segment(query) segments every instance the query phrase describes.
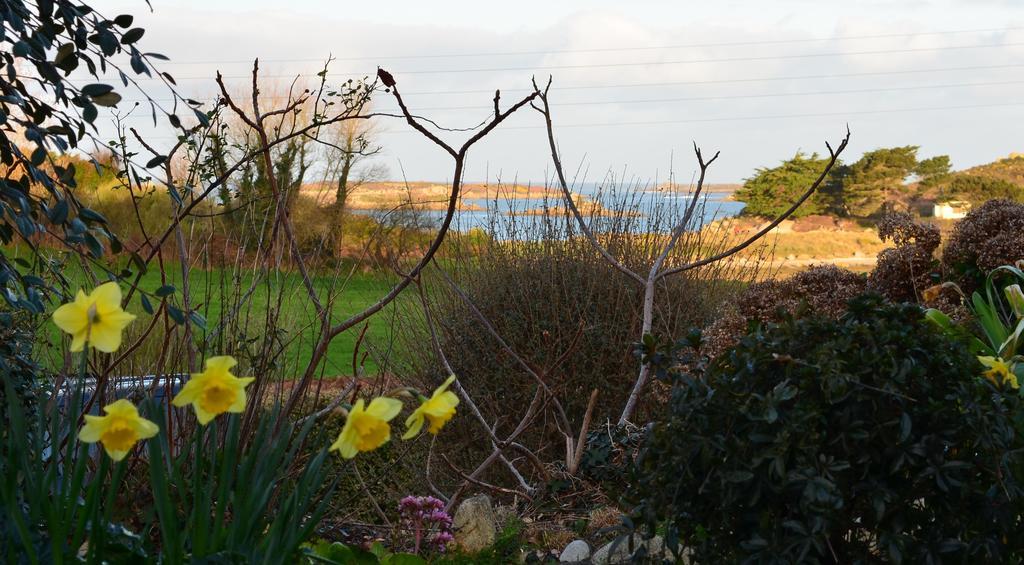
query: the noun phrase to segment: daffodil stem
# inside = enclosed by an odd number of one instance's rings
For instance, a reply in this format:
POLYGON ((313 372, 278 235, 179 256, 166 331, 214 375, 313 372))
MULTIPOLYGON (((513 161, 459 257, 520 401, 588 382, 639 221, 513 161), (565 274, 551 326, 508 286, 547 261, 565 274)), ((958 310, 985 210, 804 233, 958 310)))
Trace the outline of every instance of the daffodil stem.
MULTIPOLYGON (((79 497, 86 466, 80 458, 88 458, 88 449, 83 453, 79 454, 77 434, 78 423, 81 418, 82 400, 82 395, 88 363, 88 349, 86 348, 82 353, 78 374, 70 386, 71 391, 70 400, 66 406, 67 413, 65 418, 59 420, 61 429, 66 421, 67 428, 66 433, 67 440, 63 457, 64 471, 63 476, 70 478, 70 483, 65 485, 61 494, 66 497, 65 504, 71 505, 73 501, 79 497)), ((53 535, 51 539, 54 556, 59 560, 63 553, 60 544, 67 542, 63 535, 53 535)), ((84 514, 79 517, 79 523, 84 526, 84 521, 88 518, 84 514)), ((85 532, 80 526, 74 533, 73 537, 78 538, 78 532, 85 532)), ((59 440, 54 446, 54 454, 59 453, 59 440)), ((97 482, 96 478, 90 483, 93 491, 97 482)))
POLYGON ((203 441, 205 426, 199 424, 195 432, 195 447, 193 475, 193 555, 202 556, 205 550, 206 525, 208 514, 205 509, 204 499, 208 501, 208 493, 203 481, 204 459, 203 441))
MULTIPOLYGON (((90 514, 89 518, 91 523, 89 539, 89 545, 87 563, 95 563, 97 557, 96 552, 98 548, 103 547, 103 536, 106 529, 103 521, 108 513, 106 507, 102 511, 97 504, 100 491, 109 468, 109 457, 101 457, 100 467, 90 484, 89 491, 87 496, 86 511, 90 514)), ((116 490, 111 484, 110 492, 116 490)))

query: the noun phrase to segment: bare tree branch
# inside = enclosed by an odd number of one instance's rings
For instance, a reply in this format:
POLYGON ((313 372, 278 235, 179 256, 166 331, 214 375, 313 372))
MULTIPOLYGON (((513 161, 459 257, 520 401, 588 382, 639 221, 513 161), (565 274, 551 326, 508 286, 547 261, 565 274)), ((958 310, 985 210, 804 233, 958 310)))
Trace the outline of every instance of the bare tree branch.
POLYGON ((450 197, 446 214, 429 247, 411 271, 386 294, 371 306, 323 332, 314 350, 304 373, 294 388, 285 406, 284 414, 289 414, 295 407, 311 380, 332 339, 336 336, 378 312, 395 299, 429 263, 440 248, 447 234, 457 210, 466 155, 469 149, 511 115, 532 101, 537 96, 536 92, 525 97, 504 112, 498 114, 485 126, 471 137, 457 150, 440 139, 419 122, 408 109, 393 79, 391 78, 390 89, 401 109, 408 124, 447 152, 454 160, 454 167, 450 197))
POLYGON ((595 249, 613 266, 637 282, 643 284, 644 280, 641 276, 631 270, 614 257, 599 241, 583 217, 575 203, 565 177, 554 136, 550 107, 548 103, 548 93, 551 83, 550 78, 544 90, 540 90, 535 80, 533 81, 534 92, 541 102, 542 107, 530 105, 544 116, 548 139, 553 162, 559 184, 568 208, 577 221, 581 231, 595 249))
MULTIPOLYGON (((668 241, 651 265, 646 278, 641 276, 624 265, 600 244, 576 206, 568 187, 555 140, 548 95, 551 84, 551 79, 542 91, 534 80, 534 91, 542 106, 530 105, 544 116, 553 165, 567 205, 581 230, 590 243, 609 264, 643 286, 644 291, 641 339, 651 333, 653 325, 656 282, 670 276, 717 262, 736 254, 759 240, 796 211, 822 184, 847 146, 850 136, 849 127, 843 140, 835 150, 826 142, 830 155, 830 160, 814 183, 789 208, 766 226, 742 242, 714 255, 668 269, 662 268, 685 232, 700 230, 700 222, 694 222, 694 213, 704 186, 708 168, 719 156, 718 151, 706 162, 700 148, 694 143, 694 148, 700 170, 700 175, 690 201, 680 221, 674 228, 668 241)), ((642 361, 639 373, 618 421, 618 425, 624 425, 631 418, 649 375, 650 364, 642 361)), ((566 444, 572 447, 571 437, 566 444)))

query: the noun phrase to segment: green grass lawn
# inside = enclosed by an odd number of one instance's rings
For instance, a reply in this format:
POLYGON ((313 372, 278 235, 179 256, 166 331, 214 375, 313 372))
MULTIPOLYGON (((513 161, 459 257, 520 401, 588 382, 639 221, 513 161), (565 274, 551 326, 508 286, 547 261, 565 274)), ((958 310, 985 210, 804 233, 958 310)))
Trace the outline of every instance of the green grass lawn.
MULTIPOLYGON (((280 312, 278 338, 284 345, 284 354, 278 363, 284 376, 294 376, 302 371, 310 358, 319 332, 319 321, 298 273, 275 271, 257 276, 250 271, 236 274, 228 269, 192 269, 189 275, 191 308, 206 319, 205 330, 194 326, 196 343, 207 344, 206 355, 214 355, 226 350, 240 351, 239 343, 248 339, 258 344, 266 332, 268 312, 280 312), (226 317, 237 322, 220 328, 226 317), (249 295, 245 301, 239 301, 242 295, 249 295)), ((322 301, 330 301, 334 325, 375 302, 388 291, 396 280, 385 273, 354 271, 349 278, 350 268, 344 267, 334 272, 314 274, 313 282, 322 301)), ((325 376, 351 375, 353 354, 362 324, 335 337, 325 356, 325 376)), ((151 295, 166 284, 177 290, 166 299, 176 306, 182 308, 182 274, 176 263, 170 263, 163 278, 158 269, 151 269, 142 276, 138 287, 150 294, 149 300, 153 307, 159 307, 159 300, 151 295)), ((39 329, 41 347, 37 348, 39 359, 46 366, 56 368, 62 364, 62 348, 52 346, 60 336, 58 329, 46 318, 39 329)), ((370 318, 365 341, 361 351, 366 351, 366 342, 387 348, 395 307, 388 307, 370 318)), ((135 293, 125 308, 140 317, 130 328, 129 336, 139 336, 152 318, 143 308, 140 293, 135 293)), ((78 263, 70 262, 62 273, 70 281, 72 289, 94 287, 92 279, 78 263)), ((161 345, 159 335, 150 337, 137 355, 154 354, 161 345)), ((371 355, 366 358, 366 369, 371 372, 378 366, 371 355)), ((128 283, 122 283, 122 288, 127 292, 128 283)))

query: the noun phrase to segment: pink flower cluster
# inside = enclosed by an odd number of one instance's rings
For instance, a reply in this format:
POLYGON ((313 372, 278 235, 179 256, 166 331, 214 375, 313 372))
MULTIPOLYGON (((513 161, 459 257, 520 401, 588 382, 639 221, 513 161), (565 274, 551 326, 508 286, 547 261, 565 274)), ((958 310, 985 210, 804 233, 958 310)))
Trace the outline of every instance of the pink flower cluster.
POLYGON ((453 541, 451 516, 444 510, 444 503, 439 499, 428 496, 405 496, 399 503, 398 507, 401 517, 401 523, 404 530, 413 532, 415 536, 415 546, 414 553, 418 554, 422 548, 439 552, 444 552, 448 544, 453 541))

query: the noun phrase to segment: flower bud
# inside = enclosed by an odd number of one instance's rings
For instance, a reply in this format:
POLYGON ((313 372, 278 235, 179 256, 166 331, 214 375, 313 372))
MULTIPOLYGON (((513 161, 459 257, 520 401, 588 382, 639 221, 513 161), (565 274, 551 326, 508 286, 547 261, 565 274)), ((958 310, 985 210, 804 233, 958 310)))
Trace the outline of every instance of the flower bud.
POLYGON ((1019 284, 1015 284, 1005 288, 1004 292, 1011 307, 1015 315, 1019 318, 1024 318, 1024 292, 1019 284))

